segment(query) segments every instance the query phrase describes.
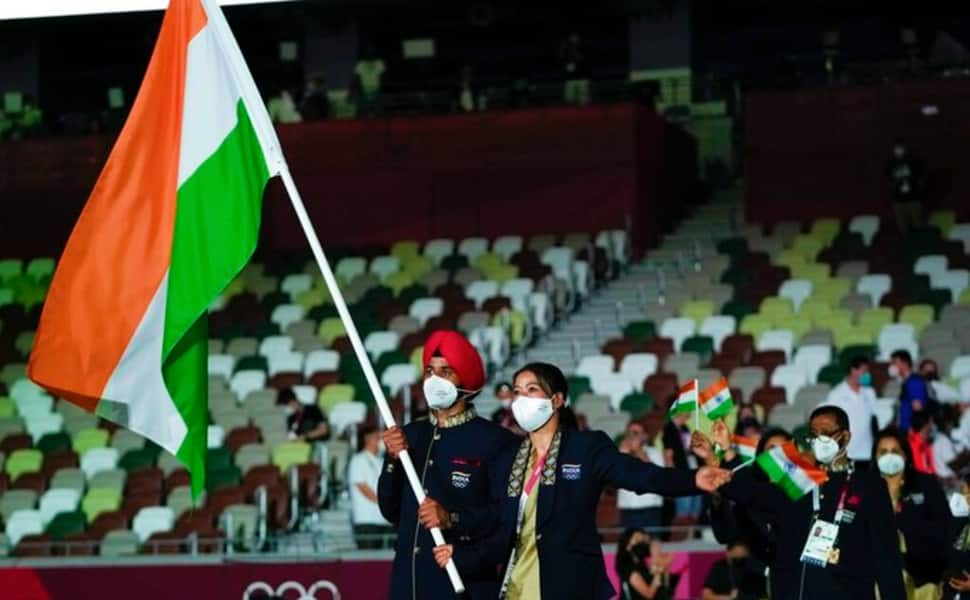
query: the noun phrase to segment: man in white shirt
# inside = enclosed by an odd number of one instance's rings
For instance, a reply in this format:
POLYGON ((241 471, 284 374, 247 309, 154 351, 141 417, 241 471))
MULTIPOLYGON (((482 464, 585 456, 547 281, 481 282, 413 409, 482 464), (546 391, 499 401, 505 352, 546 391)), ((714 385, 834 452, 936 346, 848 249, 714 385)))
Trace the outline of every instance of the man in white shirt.
POLYGON ((849 418, 851 437, 847 450, 848 458, 854 461, 857 468, 867 468, 871 457, 876 427, 875 412, 876 395, 871 385, 871 375, 869 371, 869 359, 860 356, 852 359, 849 364, 846 378, 829 392, 828 396, 821 406, 829 405, 838 407, 845 411, 849 418))
POLYGON ((350 490, 353 529, 358 548, 363 549, 378 549, 387 546, 384 539, 395 530, 383 517, 379 508, 376 492, 383 463, 383 457, 380 451, 380 435, 375 427, 370 426, 360 429, 358 446, 361 450, 355 454, 349 462, 348 475, 350 490))
MULTIPOLYGON (((617 497, 617 506, 620 512, 621 525, 624 529, 631 528, 645 529, 651 532, 662 525, 662 517, 663 497, 653 493, 639 494, 623 489, 619 489, 617 497)), ((660 449, 647 444, 646 433, 642 424, 636 421, 627 424, 626 435, 621 444, 620 448, 621 452, 634 455, 646 462, 650 462, 660 466, 664 466, 664 456, 660 449)))

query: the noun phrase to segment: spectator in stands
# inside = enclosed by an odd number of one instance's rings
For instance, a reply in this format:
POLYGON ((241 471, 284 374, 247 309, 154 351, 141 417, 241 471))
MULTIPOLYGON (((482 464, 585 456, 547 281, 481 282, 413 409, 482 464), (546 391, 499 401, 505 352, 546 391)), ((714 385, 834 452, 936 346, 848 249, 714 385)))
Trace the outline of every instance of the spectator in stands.
POLYGON ((383 78, 386 68, 384 61, 379 57, 375 48, 371 45, 366 45, 354 68, 354 75, 350 89, 350 99, 357 105, 357 116, 375 116, 381 113, 383 78))
POLYGON ((455 87, 453 104, 456 112, 470 113, 483 110, 483 102, 484 98, 473 76, 473 68, 469 65, 464 65, 461 70, 455 87))
MULTIPOLYGON (((690 451, 691 445, 691 433, 686 424, 690 417, 689 413, 682 413, 668 420, 664 427, 662 440, 664 451, 664 461, 666 466, 681 470, 696 469, 698 465, 697 457, 690 451)), ((675 502, 675 513, 676 517, 697 519, 702 509, 702 498, 699 496, 679 497, 675 502)))
MULTIPOLYGON (((384 432, 387 454, 378 487, 378 498, 382 514, 398 529, 389 595, 393 599, 453 598, 454 594, 446 573, 437 567, 432 550, 434 544, 428 528, 441 527, 448 541, 462 548, 479 545, 483 538, 496 529, 499 522, 498 494, 504 494, 507 474, 496 466, 497 457, 508 446, 516 446, 517 438, 510 432, 476 414, 472 400, 485 384, 485 370, 479 353, 465 337, 456 331, 436 331, 426 339, 422 356, 424 371, 423 392, 431 413, 429 418, 413 421, 403 428, 393 427, 384 432), (405 479, 398 455, 407 448, 429 496, 420 506, 405 479)), ((470 598, 497 598, 499 587, 497 561, 461 571, 470 598)))
POLYGON ((951 484, 957 481, 959 473, 970 464, 970 452, 964 444, 958 426, 960 419, 959 409, 954 405, 946 404, 941 405, 935 421, 937 429, 932 445, 934 460, 934 469, 937 475, 946 483, 951 484))
POLYGON ((638 528, 628 528, 619 537, 615 559, 615 568, 620 580, 620 600, 672 600, 680 575, 670 573, 671 556, 663 551, 659 541, 653 540, 648 532, 638 528))
POLYGON ((874 435, 878 428, 875 413, 876 396, 873 389, 868 357, 858 356, 849 361, 846 378, 833 388, 821 405, 838 406, 849 415, 851 438, 848 448, 849 459, 855 462, 857 468, 867 468, 871 454, 874 435))
POLYGON ((970 591, 970 520, 968 516, 970 512, 970 475, 963 480, 959 494, 951 498, 951 508, 953 513, 952 530, 958 532, 952 545, 948 544, 948 565, 944 575, 943 600, 959 600, 967 597, 962 594, 970 591), (958 509, 954 508, 955 505, 963 505, 958 509))
POLYGON ((315 75, 307 82, 300 108, 301 114, 304 120, 309 121, 328 119, 331 116, 332 108, 325 81, 321 75, 315 75))
POLYGON ((877 585, 881 600, 902 600, 906 598, 902 578, 902 565, 898 550, 898 536, 891 503, 885 481, 874 471, 854 470, 847 456, 847 447, 851 436, 848 414, 836 406, 823 406, 815 409, 810 417, 811 445, 816 464, 827 473, 828 479, 819 486, 819 509, 814 508, 815 493, 808 493, 794 501, 776 485, 761 481, 753 468, 739 469, 731 482, 723 488, 723 493, 762 516, 770 523, 776 544, 775 557, 771 564, 771 598, 797 598, 833 600, 872 600, 877 585), (838 523, 838 553, 831 556, 833 563, 823 568, 802 562, 801 555, 814 524, 818 518, 833 524, 838 523), (845 497, 843 512, 837 516, 839 499, 845 497))
POLYGON ((534 598, 578 599, 607 599, 615 593, 607 577, 596 525, 596 508, 605 486, 676 496, 714 491, 731 478, 727 470, 705 467, 693 472, 657 467, 621 453, 605 433, 564 429, 559 416, 572 411, 566 406, 568 383, 561 370, 548 363, 532 363, 521 368, 513 378, 517 397, 512 408, 521 427, 529 432, 529 438, 503 452, 498 464, 508 478, 500 488, 501 525, 497 531, 479 544, 448 544, 434 549, 435 559, 442 568, 454 556, 456 566, 463 573, 508 562, 508 600, 530 600, 534 598))
POLYGON ((759 600, 767 596, 767 583, 765 575, 765 565, 753 556, 746 541, 740 539, 727 546, 726 555, 713 564, 705 580, 700 600, 759 600))
POLYGON ((560 48, 560 60, 563 68, 564 86, 564 100, 566 104, 586 106, 590 101, 590 85, 588 67, 585 53, 582 46, 582 42, 579 34, 574 32, 569 35, 560 48))
POLYGON ((376 549, 386 547, 384 541, 386 537, 393 533, 394 529, 381 514, 376 493, 383 460, 380 435, 376 427, 367 424, 358 431, 358 452, 351 458, 348 468, 348 479, 350 490, 353 529, 358 549, 376 549))
POLYGON ((934 431, 932 422, 928 414, 924 411, 913 415, 910 422, 911 426, 906 435, 914 466, 917 472, 935 475, 935 462, 933 448, 934 431))
POLYGON ((507 382, 501 382, 494 387, 494 392, 496 399, 500 402, 500 406, 492 415, 491 420, 496 423, 520 436, 524 436, 526 434, 517 424, 511 409, 511 404, 514 399, 514 395, 511 384, 507 382))
POLYGON ((763 429, 759 421, 753 416, 747 416, 741 417, 739 411, 739 416, 736 424, 735 431, 736 434, 747 438, 758 439, 762 437, 763 429))
POLYGON ((898 429, 890 428, 878 433, 872 452, 872 459, 887 485, 890 499, 896 515, 896 522, 900 535, 900 550, 903 561, 905 583, 910 598, 935 598, 946 563, 950 526, 949 522, 950 516, 946 497, 939 480, 935 477, 921 473, 917 470, 902 433, 898 429))
POLYGON ((903 139, 897 138, 894 143, 891 156, 885 167, 885 174, 889 178, 893 196, 893 207, 900 232, 906 233, 922 224, 922 199, 925 183, 925 172, 922 162, 913 155, 903 139))
POLYGON ((901 384, 899 412, 899 428, 905 432, 909 430, 911 416, 915 413, 926 410, 932 411, 934 407, 931 401, 926 382, 920 374, 913 371, 913 362, 910 353, 906 350, 896 350, 891 354, 890 369, 890 374, 900 380, 901 384))
POLYGON ((928 394, 933 401, 937 403, 953 403, 960 402, 962 399, 958 390, 940 380, 938 367, 936 361, 929 359, 923 359, 919 365, 919 373, 927 383, 927 388, 928 394))
POLYGON ((270 98, 267 104, 267 110, 271 119, 274 124, 287 124, 298 123, 302 121, 302 117, 298 111, 292 95, 288 89, 281 88, 276 95, 270 98))
POLYGON ((291 388, 284 388, 277 393, 277 404, 283 406, 286 413, 287 427, 291 439, 295 439, 308 442, 323 442, 330 438, 330 429, 326 418, 320 409, 316 404, 305 405, 300 402, 291 388))
MULTIPOLYGON (((663 497, 653 493, 640 494, 624 489, 619 489, 617 497, 617 504, 620 514, 621 525, 625 528, 645 529, 652 532, 661 526, 662 522, 663 497)), ((640 460, 658 465, 664 465, 664 458, 660 449, 648 443, 646 432, 643 424, 637 421, 631 421, 627 426, 625 435, 620 445, 620 452, 634 456, 640 460)))

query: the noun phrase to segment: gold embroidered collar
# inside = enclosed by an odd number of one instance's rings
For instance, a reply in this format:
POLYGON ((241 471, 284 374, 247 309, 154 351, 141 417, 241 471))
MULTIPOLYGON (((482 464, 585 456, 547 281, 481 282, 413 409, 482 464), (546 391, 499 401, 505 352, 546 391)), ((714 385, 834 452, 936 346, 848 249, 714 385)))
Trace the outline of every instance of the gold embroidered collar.
POLYGON ((433 424, 442 429, 456 427, 467 423, 474 419, 477 415, 477 414, 473 406, 469 406, 461 413, 439 420, 435 414, 431 413, 429 417, 432 423, 433 424))
MULTIPOLYGON (((508 497, 519 497, 522 492, 524 481, 532 452, 532 444, 530 438, 526 437, 521 443, 514 460, 508 483, 507 493, 508 497)), ((556 470, 562 435, 561 430, 557 430, 550 446, 541 476, 540 485, 554 485, 556 480, 556 470)))

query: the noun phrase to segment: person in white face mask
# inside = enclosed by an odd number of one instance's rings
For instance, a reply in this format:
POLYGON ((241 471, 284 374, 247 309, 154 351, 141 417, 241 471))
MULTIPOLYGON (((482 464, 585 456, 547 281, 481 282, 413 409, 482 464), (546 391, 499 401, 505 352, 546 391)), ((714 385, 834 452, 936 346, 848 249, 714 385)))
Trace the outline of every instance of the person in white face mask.
POLYGON ((775 541, 774 561, 771 565, 771 597, 789 599, 874 600, 876 587, 882 600, 902 600, 906 599, 895 520, 886 484, 876 471, 854 469, 846 454, 851 438, 848 413, 835 406, 822 406, 813 411, 810 421, 810 440, 811 454, 817 466, 826 472, 827 480, 793 502, 777 485, 758 480, 756 469, 746 468, 739 471, 721 493, 740 503, 767 521, 775 541), (821 530, 829 532, 823 537, 818 537, 821 530))
POLYGON ((903 575, 908 598, 917 600, 938 598, 947 560, 947 551, 950 545, 949 534, 950 511, 942 485, 936 477, 919 472, 915 469, 909 447, 900 431, 895 428, 888 428, 877 435, 873 448, 872 458, 876 468, 886 482, 896 518, 904 570, 903 575))
POLYGON ((510 600, 604 600, 616 594, 606 574, 596 522, 596 507, 603 488, 610 486, 640 493, 655 493, 668 496, 689 496, 712 491, 730 480, 730 472, 709 466, 693 471, 661 467, 620 452, 609 437, 601 431, 581 431, 565 426, 570 409, 565 406, 568 386, 564 374, 556 367, 546 363, 532 363, 521 368, 514 377, 512 410, 519 425, 530 434, 518 446, 507 449, 497 461, 506 479, 500 487, 501 526, 495 533, 476 545, 447 545, 435 548, 435 559, 443 567, 452 556, 461 573, 502 562, 506 565, 500 597, 510 600))
MULTIPOLYGON (((484 367, 478 352, 460 332, 439 330, 427 338, 423 354, 424 376, 423 395, 429 409, 430 417, 384 431, 386 455, 378 486, 378 503, 383 516, 396 526, 398 535, 388 597, 395 600, 456 597, 445 572, 437 568, 432 552, 433 542, 428 528, 441 527, 447 541, 459 546, 473 545, 497 527, 499 517, 494 490, 498 488, 494 463, 496 455, 507 445, 513 445, 517 438, 509 431, 476 414, 472 400, 485 383, 484 367), (420 506, 406 481, 398 457, 407 448, 428 496, 420 506)), ((462 570, 461 574, 470 598, 495 599, 498 590, 497 563, 474 570, 462 570)))

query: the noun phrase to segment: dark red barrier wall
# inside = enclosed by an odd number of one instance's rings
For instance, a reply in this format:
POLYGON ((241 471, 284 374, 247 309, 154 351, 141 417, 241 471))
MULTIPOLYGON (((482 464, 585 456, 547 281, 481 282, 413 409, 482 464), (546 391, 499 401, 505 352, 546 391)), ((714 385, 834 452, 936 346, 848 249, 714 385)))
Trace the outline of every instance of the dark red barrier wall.
POLYGON ((846 217, 866 212, 890 215, 889 187, 883 171, 894 137, 901 134, 926 162, 929 170, 928 207, 970 210, 970 101, 970 81, 952 80, 782 92, 765 92, 749 94, 746 109, 746 172, 748 219, 764 223, 791 218, 806 220, 821 217, 846 217), (923 106, 937 106, 939 115, 924 116, 923 106))
MULTIPOLYGON (((310 123, 280 128, 281 142, 294 175, 324 245, 382 243, 405 239, 581 231, 623 227, 630 217, 636 245, 643 248, 689 200, 696 187, 696 145, 693 139, 647 110, 630 104, 598 107, 542 109, 438 117, 310 123)), ((0 254, 19 256, 59 253, 110 149, 108 139, 90 138, 37 141, 0 145, 0 196, 4 214, 0 229, 0 254)), ((289 250, 306 248, 292 211, 275 182, 267 195, 262 243, 270 250, 289 250)))

